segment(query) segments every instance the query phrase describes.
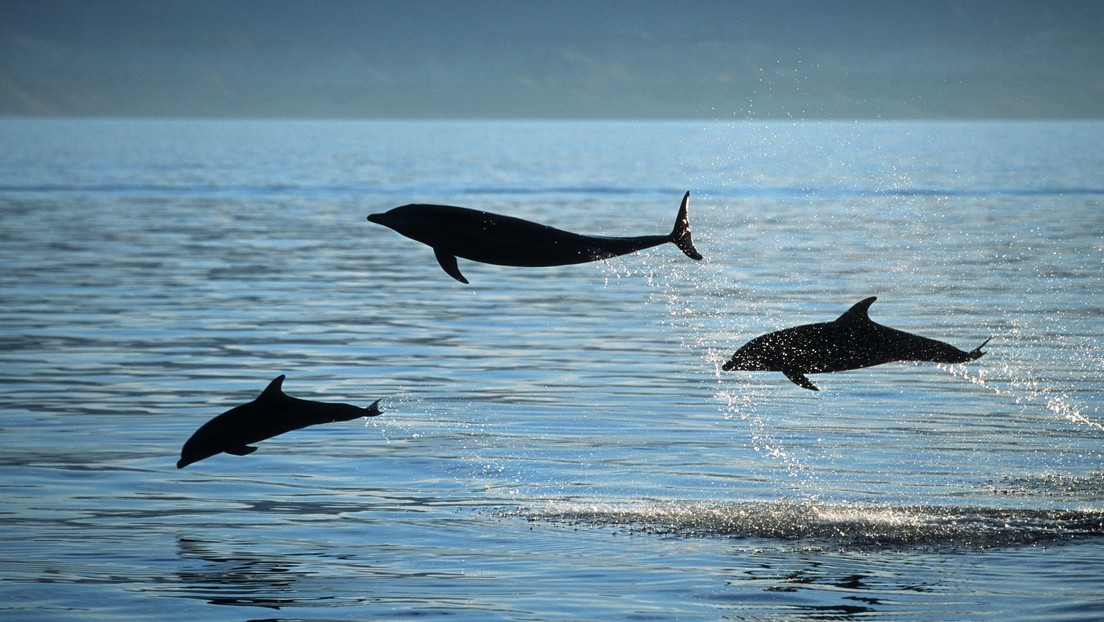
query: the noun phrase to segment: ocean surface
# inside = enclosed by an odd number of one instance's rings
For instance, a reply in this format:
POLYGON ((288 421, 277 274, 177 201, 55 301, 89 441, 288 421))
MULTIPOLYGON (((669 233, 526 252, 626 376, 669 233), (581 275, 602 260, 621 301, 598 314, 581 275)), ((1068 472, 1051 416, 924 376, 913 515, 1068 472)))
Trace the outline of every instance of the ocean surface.
POLYGON ((438 617, 456 620, 1100 620, 1104 606, 1104 123, 706 122, 667 123, 8 120, 0 120, 0 613, 4 620, 358 620, 438 617), (413 202, 454 204, 504 213, 583 233, 619 236, 668 233, 687 190, 699 263, 669 244, 603 262, 552 268, 511 268, 459 261, 470 286, 446 276, 429 248, 365 220, 368 214, 413 202), (971 349, 991 337, 986 356, 967 365, 896 364, 810 377, 822 391, 799 389, 778 372, 722 372, 720 366, 742 344, 764 332, 833 318, 870 295, 874 321, 971 349), (253 398, 279 373, 290 396, 365 405, 382 398, 383 417, 306 428, 262 442, 250 456, 217 455, 180 470, 174 467, 184 440, 209 418, 253 398))

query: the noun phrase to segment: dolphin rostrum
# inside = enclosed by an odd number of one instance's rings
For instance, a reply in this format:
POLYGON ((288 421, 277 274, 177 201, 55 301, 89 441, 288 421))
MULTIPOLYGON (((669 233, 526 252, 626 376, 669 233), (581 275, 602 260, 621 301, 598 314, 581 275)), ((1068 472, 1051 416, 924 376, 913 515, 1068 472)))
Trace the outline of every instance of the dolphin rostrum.
POLYGON ((856 304, 834 321, 797 326, 757 337, 738 349, 723 366, 723 370, 781 371, 792 382, 806 389, 819 390, 804 374, 832 372, 862 368, 898 361, 920 361, 940 363, 962 363, 979 359, 986 353, 980 349, 988 343, 988 339, 969 353, 946 343, 877 324, 869 318, 868 309, 877 297, 869 297, 856 304))
POLYGON ((360 417, 373 417, 381 414, 378 400, 366 408, 340 403, 326 403, 306 400, 287 396, 282 390, 283 374, 271 381, 267 388, 253 401, 243 404, 215 417, 200 427, 183 446, 177 468, 181 468, 222 452, 240 456, 248 455, 258 449, 250 445, 290 431, 317 424, 350 420, 360 417))
POLYGON ((703 259, 692 243, 688 217, 689 191, 682 200, 672 232, 668 234, 632 237, 608 237, 577 234, 518 218, 472 209, 445 205, 409 204, 366 217, 369 221, 389 227, 402 235, 432 247, 439 263, 446 273, 462 283, 469 283, 458 268, 457 257, 484 263, 510 266, 537 267, 577 264, 610 258, 671 242, 694 260, 703 259))

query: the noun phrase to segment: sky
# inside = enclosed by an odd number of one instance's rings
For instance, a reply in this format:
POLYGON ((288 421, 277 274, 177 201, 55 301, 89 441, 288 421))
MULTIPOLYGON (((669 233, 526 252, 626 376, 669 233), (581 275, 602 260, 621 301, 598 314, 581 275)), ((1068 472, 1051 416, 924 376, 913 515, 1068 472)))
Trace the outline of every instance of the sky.
POLYGON ((1104 118, 1104 0, 369 0, 0 0, 0 116, 38 116, 331 118, 854 119, 1104 118))

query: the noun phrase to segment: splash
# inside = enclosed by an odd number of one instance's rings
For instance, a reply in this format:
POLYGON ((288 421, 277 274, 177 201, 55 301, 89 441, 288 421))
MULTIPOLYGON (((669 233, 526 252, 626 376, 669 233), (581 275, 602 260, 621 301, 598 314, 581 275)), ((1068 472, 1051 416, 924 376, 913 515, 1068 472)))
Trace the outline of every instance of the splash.
POLYGON ((983 388, 996 395, 1012 399, 1018 404, 1031 403, 1041 405, 1046 411, 1073 424, 1091 427, 1104 432, 1104 424, 1090 418, 1083 414, 1083 410, 1068 393, 1048 385, 1043 381, 1008 364, 1003 364, 994 368, 998 373, 983 369, 974 372, 961 365, 940 365, 939 367, 954 376, 983 388))
POLYGON ((753 450, 768 457, 786 471, 794 490, 817 490, 816 486, 810 485, 816 477, 815 472, 786 450, 784 444, 770 433, 767 420, 758 405, 765 403, 763 395, 747 386, 731 389, 732 379, 722 374, 722 365, 728 357, 717 344, 711 342, 709 336, 726 333, 725 321, 732 316, 721 308, 711 309, 710 304, 718 299, 710 293, 708 270, 715 265, 707 258, 692 271, 684 265, 669 262, 660 270, 649 271, 648 283, 652 291, 652 301, 664 305, 670 334, 676 335, 682 348, 702 357, 710 370, 710 380, 715 387, 713 395, 718 404, 721 416, 728 421, 738 420, 747 425, 749 437, 753 450))

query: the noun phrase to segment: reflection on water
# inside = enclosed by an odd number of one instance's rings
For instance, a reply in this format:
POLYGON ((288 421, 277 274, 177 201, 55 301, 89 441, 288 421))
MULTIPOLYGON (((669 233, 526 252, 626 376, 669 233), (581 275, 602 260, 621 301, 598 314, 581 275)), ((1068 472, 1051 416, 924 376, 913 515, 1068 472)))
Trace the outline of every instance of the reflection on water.
POLYGON ((178 544, 180 557, 191 562, 202 562, 192 568, 185 566, 176 572, 185 594, 189 597, 203 599, 212 604, 261 606, 275 609, 296 604, 296 584, 304 572, 286 559, 266 559, 248 551, 226 550, 234 544, 221 543, 214 545, 180 537, 178 544))

